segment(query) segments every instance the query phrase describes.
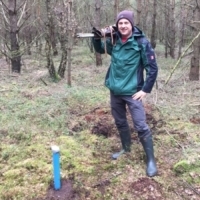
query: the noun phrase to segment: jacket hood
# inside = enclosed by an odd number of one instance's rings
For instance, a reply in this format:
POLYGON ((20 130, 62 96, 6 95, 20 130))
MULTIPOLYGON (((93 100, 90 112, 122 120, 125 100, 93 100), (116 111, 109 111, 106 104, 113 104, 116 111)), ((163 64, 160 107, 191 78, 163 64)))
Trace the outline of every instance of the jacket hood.
POLYGON ((133 31, 133 35, 134 37, 138 37, 145 36, 145 35, 142 30, 141 31, 138 27, 134 26, 133 31))

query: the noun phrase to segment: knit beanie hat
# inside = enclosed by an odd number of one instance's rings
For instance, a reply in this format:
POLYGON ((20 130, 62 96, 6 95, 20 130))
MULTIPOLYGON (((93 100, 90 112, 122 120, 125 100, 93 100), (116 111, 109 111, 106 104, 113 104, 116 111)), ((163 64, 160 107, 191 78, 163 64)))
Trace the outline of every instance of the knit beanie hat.
POLYGON ((128 10, 123 10, 125 11, 121 11, 118 15, 116 21, 116 25, 118 28, 118 21, 121 19, 127 19, 131 24, 133 29, 134 23, 134 16, 133 12, 128 10))

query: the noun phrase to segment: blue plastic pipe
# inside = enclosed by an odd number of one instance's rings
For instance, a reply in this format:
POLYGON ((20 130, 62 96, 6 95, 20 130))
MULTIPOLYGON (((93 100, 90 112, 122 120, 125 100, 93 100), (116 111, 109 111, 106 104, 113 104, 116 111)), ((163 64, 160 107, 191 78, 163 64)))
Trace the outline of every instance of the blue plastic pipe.
POLYGON ((53 167, 54 183, 54 188, 55 190, 59 190, 61 187, 60 172, 60 151, 58 146, 52 146, 51 149, 52 149, 53 163, 53 167))

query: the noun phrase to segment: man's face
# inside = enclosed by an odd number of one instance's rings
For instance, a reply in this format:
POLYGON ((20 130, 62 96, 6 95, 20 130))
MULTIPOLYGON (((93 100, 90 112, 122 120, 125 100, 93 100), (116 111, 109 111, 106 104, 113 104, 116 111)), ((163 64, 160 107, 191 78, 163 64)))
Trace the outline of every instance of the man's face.
POLYGON ((122 37, 126 37, 127 38, 131 36, 132 34, 132 26, 130 22, 128 21, 130 20, 124 19, 120 19, 118 22, 118 29, 122 36, 122 37))

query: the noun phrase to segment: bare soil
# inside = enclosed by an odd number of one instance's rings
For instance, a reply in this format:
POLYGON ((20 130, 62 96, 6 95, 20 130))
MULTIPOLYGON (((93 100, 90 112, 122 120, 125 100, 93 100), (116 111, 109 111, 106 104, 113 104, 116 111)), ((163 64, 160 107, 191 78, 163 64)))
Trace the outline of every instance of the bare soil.
POLYGON ((77 194, 75 190, 73 188, 73 182, 69 180, 62 180, 61 187, 61 189, 59 190, 55 190, 53 185, 51 185, 47 193, 47 195, 45 199, 40 199, 43 200, 73 200, 77 199, 77 194))

